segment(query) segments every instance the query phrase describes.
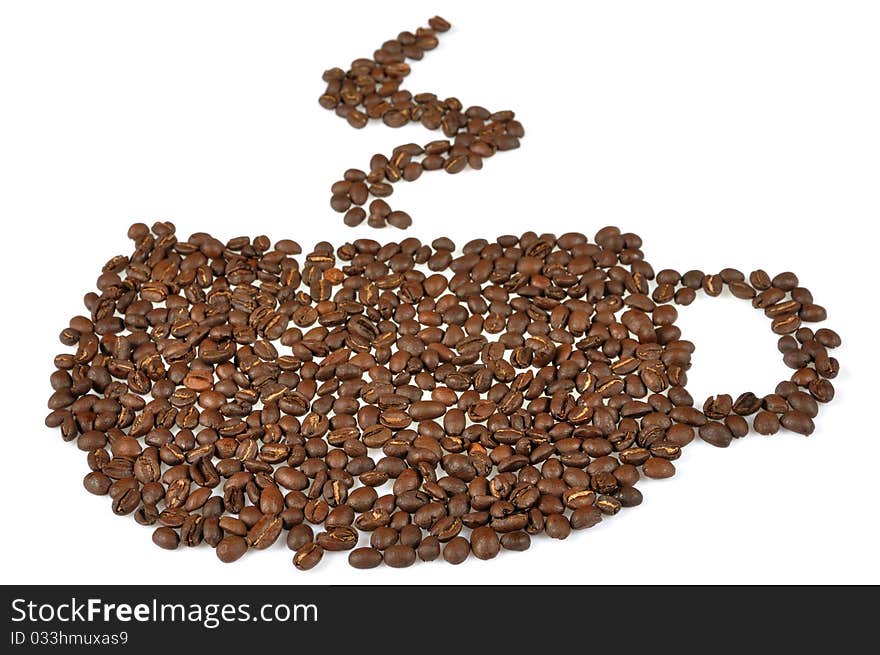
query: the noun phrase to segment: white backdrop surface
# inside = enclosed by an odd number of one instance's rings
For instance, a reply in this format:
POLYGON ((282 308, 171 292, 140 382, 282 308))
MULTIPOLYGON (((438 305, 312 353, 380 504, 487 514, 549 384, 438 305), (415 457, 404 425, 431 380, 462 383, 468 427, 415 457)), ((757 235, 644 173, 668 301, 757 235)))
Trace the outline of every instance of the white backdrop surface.
MULTIPOLYGON (((0 205, 5 243, 3 258, 2 491, 4 513, 0 579, 5 583, 447 583, 716 583, 879 582, 876 462, 877 435, 876 260, 880 134, 880 11, 876 3, 800 1, 569 3, 381 3, 85 2, 7 2, 0 5, 0 205), (56 340, 109 257, 129 250, 126 228, 133 221, 173 220, 182 234, 208 230, 223 240, 242 234, 295 238, 307 249, 318 240, 401 239, 402 232, 346 228, 328 205, 330 184, 348 167, 366 167, 371 154, 436 137, 420 127, 354 129, 317 104, 323 70, 369 54, 384 40, 441 12, 454 26, 414 69, 406 87, 496 109, 513 108, 527 130, 521 149, 491 158, 480 172, 427 175, 412 185, 399 185, 390 201, 415 219, 406 236, 465 240, 527 230, 592 233, 608 223, 642 235, 647 259, 659 268, 794 270, 829 312, 827 323, 844 337, 836 400, 821 412, 814 435, 750 436, 721 451, 699 441, 687 449, 672 480, 642 482, 645 503, 563 542, 535 539, 529 552, 453 567, 440 562, 399 570, 354 571, 337 555, 307 574, 296 571, 283 543, 226 566, 205 547, 167 553, 150 543, 150 530, 111 514, 108 500, 84 492, 85 455, 43 425, 52 357, 67 350, 56 340)), ((711 393, 768 392, 788 374, 765 318, 740 300, 702 298, 680 312, 679 326, 698 346, 688 388, 698 400, 711 393)))

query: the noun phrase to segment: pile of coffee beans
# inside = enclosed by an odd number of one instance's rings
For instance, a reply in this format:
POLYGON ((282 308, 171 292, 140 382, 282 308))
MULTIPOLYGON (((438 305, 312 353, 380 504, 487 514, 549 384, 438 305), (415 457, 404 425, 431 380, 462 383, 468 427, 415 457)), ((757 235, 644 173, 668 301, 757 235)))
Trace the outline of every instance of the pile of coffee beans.
POLYGON ((401 180, 414 181, 427 171, 443 170, 453 175, 467 168, 482 169, 484 159, 498 152, 518 148, 525 131, 510 110, 492 112, 480 106, 465 107, 456 97, 440 99, 433 93, 412 93, 400 87, 410 70, 407 59, 420 60, 425 53, 438 45, 438 34, 451 28, 444 18, 434 17, 428 21, 429 27, 400 33, 397 38, 387 41, 370 57, 354 60, 347 72, 335 67, 324 72, 323 78, 328 87, 318 100, 322 107, 333 110, 355 128, 364 128, 371 119, 380 120, 389 127, 401 127, 410 123, 418 123, 431 130, 441 130, 446 138, 429 142, 423 146, 413 143, 397 146, 390 155, 376 154, 370 159, 369 172, 354 168, 345 171, 343 178, 332 185, 331 208, 345 215, 344 224, 354 227, 366 220, 371 227, 379 228, 388 225, 403 229, 411 225, 411 217, 405 212, 392 209, 384 199, 393 192, 393 183, 401 180), (374 197, 367 211, 363 208, 374 197))
POLYGON ((834 331, 804 326, 826 315, 792 273, 722 271, 717 274, 652 270, 637 235, 606 226, 591 240, 581 234, 526 234, 470 241, 459 251, 448 237, 425 244, 414 238, 386 244, 362 238, 336 248, 323 241, 304 257, 295 241, 240 237, 224 242, 202 232, 181 240, 170 222, 131 225, 134 252, 109 259, 85 301, 86 315, 73 317, 59 339, 75 351, 56 355, 47 423, 84 451, 90 471, 83 482, 90 493, 111 496, 113 512, 154 527, 153 541, 163 549, 209 545, 225 563, 285 540, 297 569, 312 569, 327 552, 346 551, 352 567, 403 567, 440 558, 454 564, 527 549, 538 534, 561 540, 641 502, 639 479, 672 477, 681 449, 697 437, 721 447, 750 430, 771 435, 782 427, 808 435, 820 405, 831 400, 838 362, 827 353, 841 342, 834 331), (716 296, 725 288, 766 312, 792 375, 769 394, 717 395, 698 408, 685 387, 694 347, 676 328, 677 305, 688 305, 699 291, 716 296))

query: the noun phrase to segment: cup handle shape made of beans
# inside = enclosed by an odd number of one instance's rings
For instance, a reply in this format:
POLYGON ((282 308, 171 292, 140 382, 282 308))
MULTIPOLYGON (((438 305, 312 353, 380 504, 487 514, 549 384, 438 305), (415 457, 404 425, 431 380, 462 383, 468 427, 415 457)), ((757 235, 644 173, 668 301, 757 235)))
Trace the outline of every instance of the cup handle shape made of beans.
MULTIPOLYGON (((690 408, 677 408, 671 411, 672 418, 697 427, 701 438, 714 446, 728 447, 733 439, 745 436, 751 428, 744 417, 753 416, 752 427, 758 434, 773 435, 782 427, 808 437, 815 430, 814 419, 817 415, 820 403, 830 402, 834 396, 834 387, 829 380, 838 376, 839 362, 827 352, 842 343, 836 332, 826 328, 814 331, 803 324, 825 321, 826 309, 815 303, 809 290, 800 286, 797 276, 791 272, 783 272, 772 278, 763 270, 752 271, 747 282, 742 272, 732 268, 726 268, 717 274, 705 274, 701 271, 691 270, 681 275, 670 269, 660 271, 656 277, 657 285, 652 294, 653 300, 658 303, 673 301, 680 305, 689 305, 699 292, 718 297, 726 286, 734 297, 750 301, 754 308, 762 310, 771 322, 771 330, 779 336, 778 348, 786 365, 796 371, 790 379, 781 381, 772 393, 759 397, 749 390, 734 398, 729 394, 720 394, 705 399, 702 414, 690 408)), ((669 317, 670 321, 675 319, 674 309, 669 317)))
POLYGON ((393 184, 401 180, 414 182, 423 172, 443 170, 453 175, 467 168, 482 169, 484 159, 500 151, 517 149, 525 131, 510 110, 492 112, 480 106, 464 107, 456 97, 440 99, 433 93, 411 93, 400 86, 411 70, 406 60, 420 60, 424 53, 438 46, 438 35, 450 29, 450 24, 441 17, 428 20, 429 27, 418 28, 414 33, 406 31, 386 42, 368 58, 354 60, 347 72, 335 67, 324 72, 323 78, 328 87, 318 100, 322 107, 333 110, 353 127, 359 129, 365 127, 370 120, 379 120, 393 128, 416 122, 433 131, 440 130, 446 138, 432 141, 422 146, 412 143, 397 146, 390 155, 376 154, 370 159, 369 172, 351 168, 331 188, 331 206, 336 212, 345 213, 344 224, 354 227, 366 220, 369 226, 379 228, 391 225, 404 230, 413 222, 406 212, 392 209, 384 199, 393 193, 393 184), (363 208, 369 202, 368 211, 363 208))

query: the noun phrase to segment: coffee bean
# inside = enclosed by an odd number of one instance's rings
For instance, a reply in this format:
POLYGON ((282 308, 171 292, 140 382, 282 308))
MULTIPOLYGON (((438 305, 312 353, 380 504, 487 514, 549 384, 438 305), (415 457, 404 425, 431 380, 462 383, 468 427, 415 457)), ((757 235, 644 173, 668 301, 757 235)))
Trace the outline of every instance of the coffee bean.
POLYGON ((741 416, 737 415, 726 416, 723 422, 735 439, 736 438, 740 438, 745 436, 748 434, 749 428, 748 422, 741 416))
POLYGON ((274 486, 269 486, 262 490, 260 497, 260 509, 264 514, 273 516, 280 513, 284 508, 284 502, 283 497, 278 488, 274 486))
POLYGON ((841 339, 839 335, 832 330, 826 328, 822 328, 816 331, 815 336, 816 339, 819 343, 828 348, 835 348, 841 345, 841 339))
POLYGON ((409 413, 414 420, 419 421, 441 417, 446 413, 447 409, 445 405, 437 401, 417 401, 410 406, 409 413))
POLYGON ((699 435, 701 439, 714 446, 724 448, 728 447, 733 439, 733 435, 730 431, 724 424, 717 421, 711 421, 699 427, 699 435))
POLYGON ((441 546, 440 541, 436 536, 430 535, 421 541, 417 549, 418 558, 424 561, 434 561, 440 556, 441 546))
POLYGON ((349 564, 353 567, 359 569, 370 569, 379 566, 383 560, 383 556, 381 552, 373 548, 367 547, 362 547, 351 551, 348 558, 349 564))
POLYGON ((407 229, 412 223, 411 217, 405 212, 399 210, 390 212, 386 218, 388 224, 399 229, 407 229))
POLYGON ((357 543, 357 532, 353 527, 344 526, 342 527, 336 527, 324 532, 319 533, 316 537, 316 542, 326 551, 334 551, 349 550, 355 547, 357 543))
POLYGON ((314 534, 311 527, 305 524, 300 524, 291 528, 288 533, 286 539, 288 548, 292 550, 297 551, 306 544, 314 540, 314 534))
POLYGON ((353 207, 346 212, 344 218, 344 225, 351 227, 355 227, 361 224, 367 217, 366 211, 360 207, 353 207))
POLYGON ((703 405, 703 412, 708 418, 718 420, 722 419, 729 415, 732 410, 733 401, 730 395, 722 394, 717 396, 708 398, 703 405))
POLYGON ((564 539, 568 537, 571 532, 572 527, 568 520, 561 514, 551 514, 546 517, 544 531, 550 538, 557 539, 564 539))
POLYGON ((443 557, 446 562, 454 565, 463 563, 470 554, 470 544, 466 538, 458 536, 446 543, 443 548, 443 557))
POLYGON ((521 552, 527 550, 531 544, 531 539, 526 532, 518 531, 513 532, 509 532, 501 535, 500 542, 502 547, 507 550, 521 552))
POLYGON ((103 495, 107 494, 113 481, 109 477, 98 471, 93 471, 86 475, 83 481, 83 484, 87 491, 96 495, 103 495))
POLYGON ((436 32, 443 32, 448 31, 451 27, 450 23, 441 17, 439 16, 435 16, 428 21, 430 27, 436 32))
POLYGON ((808 386, 811 395, 818 401, 824 403, 830 402, 834 397, 835 393, 833 385, 827 380, 819 379, 811 382, 808 386))
POLYGON ((777 275, 773 278, 771 283, 773 287, 786 291, 790 291, 798 286, 798 278, 793 272, 784 272, 777 275))
POLYGON ((753 425, 756 432, 763 435, 771 435, 777 433, 780 427, 780 422, 778 416, 773 412, 762 410, 757 413, 754 418, 753 425))
POLYGON ((470 548, 474 556, 480 559, 485 560, 494 558, 498 553, 500 549, 500 541, 497 533, 491 527, 485 526, 480 526, 473 530, 470 539, 470 548))
POLYGON ((267 515, 262 516, 253 526, 249 531, 246 538, 248 545, 258 550, 261 550, 269 547, 276 541, 281 532, 283 527, 282 520, 278 515, 267 515))
POLYGON ((747 392, 740 395, 733 404, 732 408, 737 414, 745 416, 753 414, 760 409, 761 403, 760 399, 751 392, 747 392))
POLYGON ((178 534, 174 529, 166 526, 161 526, 153 532, 152 539, 155 544, 161 548, 168 550, 173 550, 177 548, 180 541, 178 534))
POLYGON ((312 569, 320 562, 323 557, 324 551, 320 545, 314 542, 308 542, 298 549, 293 558, 293 563, 296 568, 303 571, 312 569))
POLYGON ((223 538, 217 545, 215 551, 218 558, 225 563, 230 563, 239 559, 248 550, 248 545, 243 537, 235 535, 230 535, 223 538))
POLYGON ((759 269, 752 272, 749 277, 750 284, 757 290, 762 291, 770 288, 771 284, 771 279, 767 273, 763 269, 759 269))
POLYGON ((341 212, 346 212, 351 206, 351 200, 348 195, 340 194, 336 194, 331 197, 330 204, 334 211, 341 212))
POLYGON ((803 435, 808 436, 814 431, 815 427, 812 418, 807 414, 801 411, 793 410, 783 414, 780 420, 781 425, 785 428, 789 430, 803 435))
POLYGON ((405 568, 411 566, 416 561, 416 551, 410 546, 399 544, 395 544, 386 548, 383 554, 384 562, 389 566, 393 568, 405 568))
MULTIPOLYGON (((675 467, 669 460, 659 457, 651 457, 644 463, 643 468, 644 473, 648 478, 661 479, 672 477, 675 473, 675 467)), ((710 423, 700 429, 701 437, 708 441, 703 435, 703 430, 713 424, 710 423)), ((712 445, 718 445, 716 442, 712 445)))
POLYGON ((819 408, 818 404, 814 398, 808 394, 800 391, 794 391, 787 396, 786 400, 793 409, 805 414, 810 418, 815 418, 818 414, 819 408))
MULTIPOLYGON (((620 503, 622 507, 635 507, 641 504, 643 498, 641 492, 634 487, 622 487, 615 492, 615 497, 620 503)), ((574 512, 571 517, 574 518, 574 512)))
POLYGON ((573 511, 570 517, 570 522, 571 528, 578 530, 590 528, 602 521, 602 513, 595 507, 582 507, 573 511))

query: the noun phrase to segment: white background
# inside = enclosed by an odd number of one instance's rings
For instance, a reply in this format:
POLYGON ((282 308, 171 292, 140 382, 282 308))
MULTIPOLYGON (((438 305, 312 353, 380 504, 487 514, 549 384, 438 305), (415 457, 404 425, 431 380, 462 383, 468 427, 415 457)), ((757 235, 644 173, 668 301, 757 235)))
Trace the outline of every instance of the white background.
MULTIPOLYGON (((642 235, 647 259, 659 268, 795 270, 844 337, 837 399, 820 414, 814 436, 748 437, 721 451, 697 441, 678 462, 675 479, 641 484, 646 502, 562 543, 536 538, 530 551, 454 567, 438 562, 405 570, 354 571, 339 554, 306 575, 294 569, 286 546, 250 554, 234 565, 222 565, 207 547, 168 553, 150 543, 150 530, 110 514, 109 501, 84 492, 85 456, 43 425, 52 357, 65 349, 56 339, 109 256, 130 251, 125 232, 131 221, 173 220, 183 235, 207 229, 223 240, 243 233, 295 238, 308 248, 317 240, 400 239, 401 232, 346 228, 328 205, 328 187, 343 171, 406 141, 425 142, 437 137, 417 126, 396 132, 379 124, 358 132, 318 105, 322 70, 370 54, 385 39, 423 24, 440 6, 409 2, 3 2, 0 17, 0 211, 3 229, 2 504, 2 583, 150 583, 155 581, 269 583, 717 583, 878 582, 877 433, 876 261, 880 138, 880 19, 874 2, 721 2, 441 3, 454 28, 414 69, 406 88, 457 96, 466 104, 515 109, 527 132, 521 149, 491 158, 481 172, 427 175, 412 185, 397 185, 391 203, 412 213, 415 223, 407 235, 429 240, 446 233, 457 241, 527 230, 593 232, 609 223, 642 235)), ((787 375, 765 317, 740 300, 703 298, 681 312, 680 327, 698 346, 688 388, 698 400, 710 393, 768 392, 787 375)))

